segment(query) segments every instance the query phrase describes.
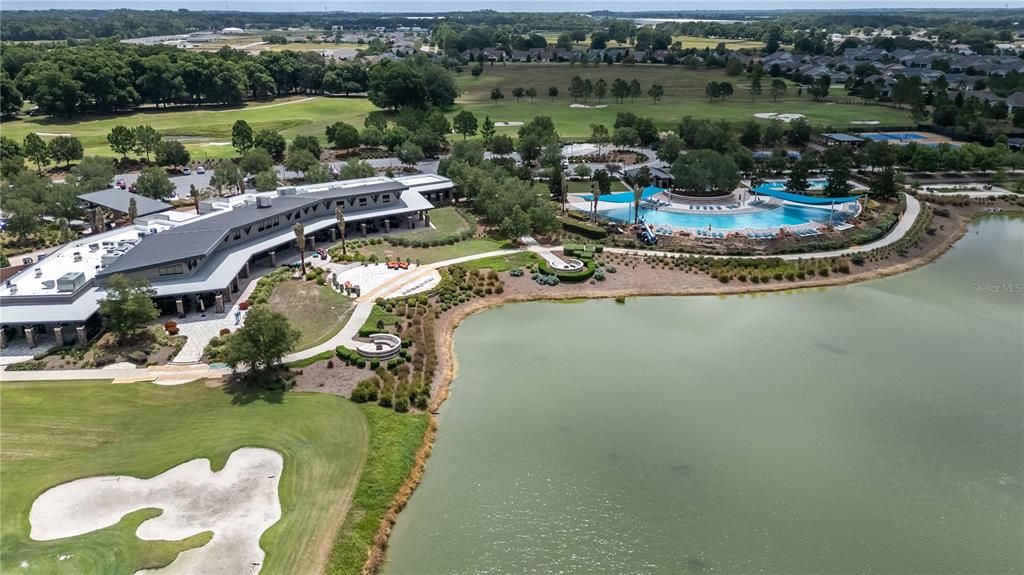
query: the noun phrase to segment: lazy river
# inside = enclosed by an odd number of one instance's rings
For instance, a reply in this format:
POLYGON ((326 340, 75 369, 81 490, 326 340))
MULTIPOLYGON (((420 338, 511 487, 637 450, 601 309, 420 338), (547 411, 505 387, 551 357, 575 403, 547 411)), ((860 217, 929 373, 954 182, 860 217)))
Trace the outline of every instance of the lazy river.
POLYGON ((624 306, 606 300, 508 305, 467 319, 455 334, 460 371, 441 413, 438 437, 423 482, 397 521, 383 572, 388 575, 526 573, 598 574, 777 573, 793 574, 908 573, 1021 573, 1024 566, 1024 221, 990 217, 972 226, 967 236, 937 262, 906 274, 850 286, 785 293, 724 297, 630 298, 624 306))

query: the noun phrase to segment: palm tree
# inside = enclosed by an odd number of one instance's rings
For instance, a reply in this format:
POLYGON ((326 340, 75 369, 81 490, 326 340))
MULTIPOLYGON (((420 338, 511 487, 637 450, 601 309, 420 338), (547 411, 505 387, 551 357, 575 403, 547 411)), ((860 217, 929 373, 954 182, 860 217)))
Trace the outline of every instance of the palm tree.
POLYGON ((335 210, 335 214, 341 239, 342 255, 346 256, 347 254, 345 238, 345 219, 342 204, 339 202, 335 210))
POLYGON ((190 187, 190 195, 194 205, 197 215, 200 214, 200 192, 193 183, 190 187))
POLYGON ((93 229, 93 233, 99 233, 105 231, 106 216, 102 208, 103 207, 96 207, 93 211, 92 225, 93 229))
POLYGON ((304 277, 306 274, 306 269, 304 261, 304 252, 306 240, 304 233, 304 227, 300 222, 293 225, 293 231, 296 237, 296 244, 300 254, 301 273, 304 277))
POLYGON ((601 192, 600 186, 599 186, 597 181, 592 179, 591 184, 592 206, 592 215, 593 221, 597 222, 597 208, 601 192))
POLYGON ((66 243, 70 241, 72 236, 68 220, 65 218, 59 218, 59 242, 62 244, 66 243))
POLYGON ((138 211, 136 198, 132 197, 129 202, 128 211, 127 215, 129 222, 134 222, 134 220, 138 218, 138 211))

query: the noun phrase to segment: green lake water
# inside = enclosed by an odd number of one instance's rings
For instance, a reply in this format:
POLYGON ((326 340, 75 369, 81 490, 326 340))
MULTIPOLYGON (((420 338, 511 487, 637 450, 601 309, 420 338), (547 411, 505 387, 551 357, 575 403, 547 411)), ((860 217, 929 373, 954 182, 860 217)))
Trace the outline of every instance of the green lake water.
POLYGON ((611 301, 512 304, 468 319, 455 333, 460 372, 440 416, 440 430, 424 481, 395 525, 385 575, 533 574, 843 573, 998 574, 1024 572, 1024 254, 1024 221, 990 217, 972 226, 967 236, 937 262, 907 274, 851 286, 788 293, 725 297, 634 298, 622 306, 611 301))

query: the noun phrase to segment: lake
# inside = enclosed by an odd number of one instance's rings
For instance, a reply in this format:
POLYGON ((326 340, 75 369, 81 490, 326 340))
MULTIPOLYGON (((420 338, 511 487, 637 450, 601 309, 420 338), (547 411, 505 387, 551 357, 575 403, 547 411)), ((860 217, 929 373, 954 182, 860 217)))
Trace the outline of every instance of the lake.
POLYGON ((623 305, 608 301, 512 304, 469 318, 455 333, 460 371, 440 415, 440 431, 422 484, 398 519, 383 572, 387 575, 526 573, 598 574, 767 573, 1020 573, 1024 564, 1024 221, 998 217, 978 221, 955 247, 934 264, 891 278, 836 288, 744 296, 633 298, 623 305))

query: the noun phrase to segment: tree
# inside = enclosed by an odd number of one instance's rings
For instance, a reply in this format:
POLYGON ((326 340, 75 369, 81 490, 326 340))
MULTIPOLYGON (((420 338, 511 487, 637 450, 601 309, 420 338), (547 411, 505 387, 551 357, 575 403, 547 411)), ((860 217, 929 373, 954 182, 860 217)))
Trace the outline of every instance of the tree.
POLYGON ((521 87, 517 87, 512 90, 512 94, 518 104, 520 99, 524 96, 525 90, 521 87))
POLYGON ((198 216, 200 213, 200 205, 201 195, 200 191, 196 188, 194 184, 190 184, 190 188, 189 192, 192 202, 198 216))
POLYGON ((147 162, 149 162, 151 154, 156 151, 157 147, 162 139, 162 135, 152 127, 147 125, 140 125, 132 129, 135 143, 135 148, 136 152, 145 154, 147 162))
POLYGON ((808 168, 807 163, 802 158, 793 163, 786 185, 787 191, 799 192, 803 192, 809 187, 808 178, 808 168))
POLYGON ((557 86, 556 86, 551 85, 548 89, 547 93, 550 100, 557 98, 559 94, 559 90, 557 86))
POLYGON ((770 88, 770 93, 773 101, 777 101, 779 97, 785 96, 787 89, 787 85, 785 81, 781 79, 776 78, 772 80, 770 88))
POLYGON ((56 163, 64 162, 69 169, 72 161, 79 160, 83 157, 84 151, 81 141, 77 138, 66 136, 57 136, 48 143, 49 155, 56 163))
POLYGON ((128 153, 132 151, 136 148, 135 135, 131 128, 120 125, 113 128, 107 136, 107 140, 112 150, 116 153, 120 154, 122 158, 126 158, 128 153))
POLYGON ((276 161, 283 159, 286 149, 286 142, 283 136, 277 132, 269 129, 264 129, 259 131, 254 135, 253 146, 264 150, 276 161))
POLYGON ((664 95, 664 89, 661 85, 657 84, 653 84, 648 91, 648 95, 652 100, 656 105, 664 95))
POLYGON ((253 148, 246 152, 240 160, 240 167, 242 171, 248 174, 257 174, 269 170, 273 167, 273 160, 267 151, 261 148, 253 148))
POLYGON ((464 141, 468 136, 475 135, 477 131, 477 120, 474 114, 467 110, 461 110, 453 119, 453 127, 455 132, 463 135, 464 141))
POLYGON ((515 142, 511 136, 504 134, 494 136, 491 140, 490 145, 492 153, 501 156, 507 156, 515 151, 515 142))
POLYGON ((602 101, 607 94, 607 83, 604 78, 600 78, 594 85, 594 95, 598 100, 599 102, 602 101))
POLYGON ((306 244, 306 239, 304 231, 304 225, 300 222, 296 222, 293 226, 293 230, 296 240, 296 246, 299 252, 300 258, 301 273, 304 277, 306 274, 306 268, 304 260, 304 252, 306 244))
POLYGON ((731 158, 714 150, 703 149, 689 151, 686 155, 682 155, 672 164, 671 171, 673 175, 676 187, 689 190, 698 193, 732 191, 738 185, 740 178, 738 166, 731 158))
POLYGON ((404 165, 413 166, 424 159, 424 152, 420 146, 410 141, 406 141, 397 149, 396 156, 404 165))
POLYGON ((255 174, 254 179, 254 183, 256 190, 262 192, 275 190, 278 184, 277 173, 272 169, 267 169, 255 174))
POLYGON ((234 148, 240 155, 252 148, 254 143, 253 136, 253 131, 249 124, 244 120, 241 119, 234 122, 232 129, 232 136, 231 141, 234 148))
POLYGON ((50 157, 50 151, 47 145, 40 136, 33 132, 28 134, 24 139, 22 148, 26 157, 37 165, 37 173, 42 174, 41 166, 48 162, 50 157))
POLYGON ((743 124, 739 139, 740 144, 748 148, 753 148, 759 145, 761 141, 761 131, 760 126, 755 120, 749 120, 743 124))
POLYGON ((241 187, 243 174, 236 163, 230 160, 222 160, 217 166, 210 180, 210 185, 220 191, 226 186, 231 187, 241 187))
POLYGON ((612 138, 612 143, 617 146, 624 147, 628 147, 636 145, 639 140, 639 136, 637 131, 634 127, 624 126, 615 129, 612 138))
POLYGON ((225 347, 224 362, 233 369, 247 365, 251 371, 258 374, 279 364, 285 355, 293 349, 300 336, 300 332, 292 327, 285 316, 264 305, 256 305, 247 312, 243 326, 229 337, 225 347))
MULTIPOLYGON (((634 78, 628 83, 629 95, 631 102, 635 101, 635 98, 642 95, 642 90, 640 82, 634 78)), ((659 85, 659 89, 654 91, 650 96, 655 100, 655 104, 663 96, 664 90, 659 85)))
POLYGON ((656 157, 663 162, 670 164, 674 162, 679 156, 683 148, 683 144, 679 136, 674 133, 670 133, 664 139, 656 152, 656 157))
POLYGON ((499 100, 504 98, 504 95, 499 87, 496 87, 491 90, 490 97, 494 102, 496 106, 499 100))
POLYGON ((345 219, 344 214, 343 205, 340 201, 336 206, 335 210, 336 224, 340 234, 342 253, 343 257, 347 255, 345 228, 345 219))
POLYGON ((174 197, 176 188, 174 184, 169 179, 165 171, 162 169, 154 167, 143 169, 135 184, 137 194, 157 200, 162 200, 174 197))
POLYGON ((892 199, 896 197, 899 190, 899 186, 896 177, 895 169, 891 166, 887 166, 882 169, 875 178, 871 187, 871 192, 879 197, 887 199, 892 199))
POLYGON ((597 146, 598 150, 598 155, 600 156, 604 145, 606 145, 611 141, 607 127, 602 124, 591 124, 591 135, 589 141, 597 146))
POLYGON ((89 156, 82 159, 72 170, 73 182, 76 193, 85 193, 102 190, 110 187, 111 182, 115 175, 114 162, 110 158, 95 156, 89 156))
POLYGON ((93 233, 100 233, 106 230, 106 215, 102 207, 98 206, 92 210, 91 217, 91 226, 93 233))
POLYGON ((322 150, 319 142, 316 136, 308 135, 300 135, 295 137, 289 147, 289 153, 299 150, 307 150, 315 159, 319 160, 322 150))
POLYGON ((304 172, 313 166, 318 165, 318 161, 307 149, 298 149, 289 152, 284 165, 287 170, 294 172, 304 172))
POLYGON ((190 154, 181 141, 174 140, 161 141, 158 145, 155 151, 156 155, 155 159, 157 164, 161 166, 170 166, 174 167, 187 165, 190 160, 190 154))
POLYGON ((851 188, 849 181, 851 174, 851 161, 847 151, 840 147, 833 147, 826 152, 825 157, 825 163, 829 171, 826 181, 825 192, 828 196, 837 197, 847 196, 851 188))
POLYGON ((597 221, 597 207, 601 196, 610 193, 611 187, 611 177, 608 171, 604 169, 598 169, 593 174, 591 183, 592 203, 592 213, 594 221, 597 221))
POLYGON ((762 86, 760 76, 755 74, 751 79, 751 83, 748 89, 752 100, 754 100, 762 94, 762 86))
POLYGON ((134 220, 138 218, 138 210, 136 198, 131 197, 129 201, 128 213, 127 214, 129 222, 134 222, 134 220))
POLYGON ((7 74, 3 74, 0 78, 0 116, 6 118, 16 116, 20 110, 23 104, 23 98, 22 94, 17 88, 13 80, 7 74))
POLYGON ((448 70, 431 62, 424 56, 411 56, 398 61, 384 60, 370 67, 368 74, 368 99, 379 108, 427 107, 432 106, 446 107, 452 105, 458 93, 453 76, 448 70))
POLYGON ((494 122, 490 118, 488 114, 484 120, 480 131, 484 144, 489 144, 494 137, 496 131, 494 122))
POLYGON ((375 169, 367 162, 359 160, 356 158, 350 158, 340 170, 340 179, 344 180, 366 178, 373 177, 376 173, 375 169))
POLYGON ((533 87, 528 87, 525 92, 525 95, 530 98, 531 102, 533 102, 538 94, 537 89, 533 87))
POLYGON ((347 123, 339 121, 327 126, 325 132, 328 141, 333 143, 336 148, 345 149, 350 149, 358 147, 360 143, 360 137, 357 128, 347 123))
POLYGON ((826 99, 829 95, 831 83, 831 78, 827 75, 821 75, 812 82, 808 90, 814 100, 819 101, 826 99))
POLYGON ((739 60, 734 58, 730 58, 727 62, 726 67, 726 74, 732 76, 737 76, 743 72, 743 64, 739 60))
POLYGON ((152 299, 156 293, 145 278, 131 278, 122 274, 113 274, 104 285, 105 297, 99 301, 99 310, 105 321, 106 327, 117 336, 120 341, 124 341, 126 337, 133 334, 158 316, 159 312, 152 299))

